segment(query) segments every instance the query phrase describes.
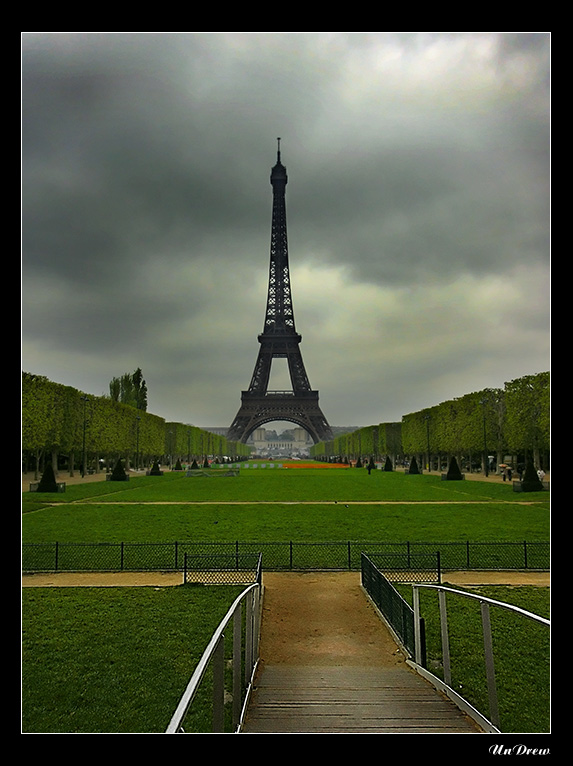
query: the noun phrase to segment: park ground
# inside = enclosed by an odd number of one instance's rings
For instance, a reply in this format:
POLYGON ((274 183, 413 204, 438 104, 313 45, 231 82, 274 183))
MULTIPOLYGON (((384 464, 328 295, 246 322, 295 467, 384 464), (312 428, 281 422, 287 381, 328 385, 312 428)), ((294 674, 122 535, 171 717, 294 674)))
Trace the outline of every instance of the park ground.
MULTIPOLYGON (((290 572, 285 573, 265 572, 262 577, 265 592, 263 641, 265 654, 285 663, 318 662, 335 663, 339 661, 352 662, 353 656, 364 662, 364 652, 373 651, 373 657, 384 657, 390 664, 403 662, 404 658, 393 643, 369 601, 364 609, 364 593, 360 587, 360 572, 314 572, 310 573, 290 572), (386 646, 387 650, 380 652, 380 646, 386 646)), ((23 587, 170 587, 182 584, 182 574, 167 572, 86 573, 57 573, 22 575, 23 587)), ((493 571, 443 572, 443 582, 462 587, 493 585, 550 587, 550 572, 516 571, 491 572, 493 571)), ((73 478, 64 473, 58 478, 70 485, 104 480, 104 473, 82 477, 78 471, 73 478)), ((503 482, 502 476, 492 475, 487 477, 477 474, 466 474, 466 479, 493 482, 503 482)), ((35 480, 32 474, 22 475, 22 491, 28 491, 30 482, 35 480)))

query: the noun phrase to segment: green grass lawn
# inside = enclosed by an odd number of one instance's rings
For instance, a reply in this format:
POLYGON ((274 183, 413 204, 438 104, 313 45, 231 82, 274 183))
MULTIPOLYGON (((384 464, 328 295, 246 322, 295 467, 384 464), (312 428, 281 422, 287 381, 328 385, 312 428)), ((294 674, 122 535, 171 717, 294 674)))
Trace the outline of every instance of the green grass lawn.
POLYGON ((24 542, 140 542, 208 540, 243 540, 266 541, 291 540, 422 540, 426 541, 491 540, 549 540, 549 493, 514 493, 510 485, 474 481, 446 482, 433 475, 409 475, 378 471, 369 475, 364 469, 251 469, 242 471, 238 478, 189 478, 173 473, 158 477, 138 477, 128 482, 107 482, 70 486, 64 494, 52 495, 24 494, 23 499, 22 535, 24 542))
MULTIPOLYGON (((212 634, 241 589, 228 586, 208 588, 179 586, 163 588, 24 588, 22 598, 23 643, 22 648, 22 729, 24 733, 160 733, 165 731, 191 676, 212 634)), ((210 731, 208 690, 205 686, 194 708, 199 713, 185 722, 199 731, 210 731)))
MULTIPOLYGON (((189 478, 172 472, 160 477, 136 477, 127 482, 100 482, 68 486, 63 494, 23 493, 22 538, 24 543, 59 542, 93 543, 110 542, 235 541, 325 541, 348 540, 401 541, 544 541, 549 539, 549 493, 514 494, 510 485, 474 481, 444 482, 436 475, 413 476, 356 469, 243 469, 238 478, 189 478)), ((22 605, 23 647, 23 682, 22 703, 24 732, 164 732, 194 668, 216 627, 233 600, 236 589, 180 586, 169 588, 23 588, 22 605)), ((202 709, 209 704, 203 697, 198 700, 198 718, 192 721, 193 731, 210 730, 202 709)), ((510 694, 521 695, 521 690, 510 686, 510 694)))

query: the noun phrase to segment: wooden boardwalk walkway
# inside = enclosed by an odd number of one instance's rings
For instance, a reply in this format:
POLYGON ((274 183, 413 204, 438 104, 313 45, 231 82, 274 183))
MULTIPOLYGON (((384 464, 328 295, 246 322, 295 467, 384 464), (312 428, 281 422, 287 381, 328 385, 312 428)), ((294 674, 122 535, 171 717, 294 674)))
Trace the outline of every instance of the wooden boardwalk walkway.
POLYGON ((337 733, 358 734, 381 733, 479 733, 478 727, 451 702, 407 666, 397 669, 357 667, 317 667, 265 666, 260 673, 242 733, 337 733))
POLYGON ((264 573, 265 590, 261 640, 261 659, 243 729, 243 733, 479 733, 480 728, 453 703, 413 670, 405 661, 391 635, 360 587, 359 574, 278 574, 264 573))

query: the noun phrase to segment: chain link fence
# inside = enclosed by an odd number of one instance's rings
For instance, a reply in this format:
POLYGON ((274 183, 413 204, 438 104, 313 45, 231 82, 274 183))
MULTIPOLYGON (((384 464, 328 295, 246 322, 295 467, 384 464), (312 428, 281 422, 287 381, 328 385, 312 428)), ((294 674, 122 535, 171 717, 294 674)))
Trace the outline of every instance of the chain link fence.
MULTIPOLYGON (((420 583, 441 584, 441 559, 439 551, 433 554, 423 553, 413 553, 408 556, 398 553, 382 553, 370 552, 367 557, 368 561, 390 582, 407 583, 420 583)), ((364 573, 364 564, 365 554, 361 556, 362 564, 362 570, 364 573)))
POLYGON ((185 556, 198 556, 262 554, 264 569, 277 571, 300 570, 361 570, 361 553, 392 556, 396 568, 411 569, 420 556, 436 557, 439 552, 441 570, 522 570, 526 569, 548 571, 550 567, 550 542, 390 542, 368 541, 300 542, 289 541, 277 542, 236 541, 232 542, 204 542, 191 542, 140 543, 132 542, 88 543, 55 542, 51 543, 27 543, 22 545, 22 569, 24 573, 67 571, 183 571, 185 556))
POLYGON ((184 553, 183 582, 187 584, 203 584, 248 585, 256 582, 261 583, 261 572, 262 558, 261 554, 210 554, 200 555, 184 553))

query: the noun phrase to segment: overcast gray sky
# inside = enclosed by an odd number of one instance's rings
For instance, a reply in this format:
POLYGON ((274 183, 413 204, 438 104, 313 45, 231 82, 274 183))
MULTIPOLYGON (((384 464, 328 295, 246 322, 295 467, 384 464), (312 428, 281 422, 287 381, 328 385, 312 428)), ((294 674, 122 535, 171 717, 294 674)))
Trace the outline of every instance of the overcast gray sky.
MULTIPOLYGON (((402 415, 470 392, 549 369, 550 317, 549 141, 550 137, 550 37, 549 33, 429 32, 34 33, 22 34, 22 369, 95 395, 107 394, 110 378, 141 367, 149 389, 148 411, 167 419, 204 426, 229 426, 239 407, 241 390, 248 388, 258 351, 267 298, 272 192, 269 180, 280 135, 282 160, 288 169, 287 204, 290 269, 295 317, 305 367, 330 425, 364 425, 401 419, 402 415)), ((287 384, 279 359, 273 365, 272 388, 287 384)))

